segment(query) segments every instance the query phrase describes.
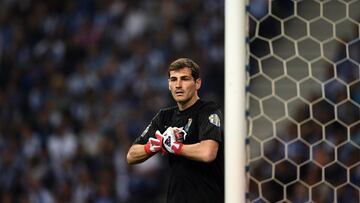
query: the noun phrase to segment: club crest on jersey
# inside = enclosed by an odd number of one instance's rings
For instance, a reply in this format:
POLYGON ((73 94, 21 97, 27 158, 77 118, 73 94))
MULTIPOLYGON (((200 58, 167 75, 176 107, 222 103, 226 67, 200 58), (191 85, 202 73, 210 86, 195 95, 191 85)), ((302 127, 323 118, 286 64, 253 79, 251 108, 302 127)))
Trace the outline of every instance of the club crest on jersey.
POLYGON ((209 122, 218 127, 220 127, 221 123, 220 125, 220 119, 218 115, 216 114, 211 114, 209 117, 209 122))
POLYGON ((192 118, 189 118, 187 123, 184 127, 184 131, 187 132, 188 132, 190 127, 192 123, 192 118))

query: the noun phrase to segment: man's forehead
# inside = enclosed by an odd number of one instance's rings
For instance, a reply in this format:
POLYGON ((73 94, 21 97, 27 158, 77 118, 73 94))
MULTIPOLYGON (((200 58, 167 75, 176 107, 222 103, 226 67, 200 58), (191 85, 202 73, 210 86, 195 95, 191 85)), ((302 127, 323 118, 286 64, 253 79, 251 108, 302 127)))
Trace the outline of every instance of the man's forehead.
POLYGON ((170 77, 174 77, 177 76, 175 77, 186 76, 192 76, 191 71, 191 69, 187 67, 186 67, 179 69, 170 71, 170 77))

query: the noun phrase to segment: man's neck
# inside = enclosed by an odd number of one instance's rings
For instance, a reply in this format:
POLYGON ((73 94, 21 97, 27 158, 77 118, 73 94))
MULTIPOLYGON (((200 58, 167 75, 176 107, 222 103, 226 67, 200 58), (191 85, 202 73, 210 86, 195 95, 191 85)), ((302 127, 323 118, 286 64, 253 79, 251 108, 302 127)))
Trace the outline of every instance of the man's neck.
POLYGON ((193 98, 187 102, 183 103, 177 103, 178 107, 180 111, 183 111, 187 109, 196 103, 196 100, 197 102, 200 98, 197 96, 193 98))

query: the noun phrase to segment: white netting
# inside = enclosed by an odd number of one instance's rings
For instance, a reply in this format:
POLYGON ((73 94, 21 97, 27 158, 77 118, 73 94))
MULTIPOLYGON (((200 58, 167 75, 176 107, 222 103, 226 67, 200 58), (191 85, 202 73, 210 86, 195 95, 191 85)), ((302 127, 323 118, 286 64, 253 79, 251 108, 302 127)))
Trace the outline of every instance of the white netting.
POLYGON ((360 41, 359 37, 360 1, 338 1, 334 0, 324 1, 306 0, 302 1, 278 0, 273 1, 259 0, 251 0, 249 4, 249 46, 250 50, 249 69, 249 89, 248 93, 249 111, 249 153, 248 157, 249 171, 249 190, 248 197, 250 202, 360 202, 360 67, 360 41))

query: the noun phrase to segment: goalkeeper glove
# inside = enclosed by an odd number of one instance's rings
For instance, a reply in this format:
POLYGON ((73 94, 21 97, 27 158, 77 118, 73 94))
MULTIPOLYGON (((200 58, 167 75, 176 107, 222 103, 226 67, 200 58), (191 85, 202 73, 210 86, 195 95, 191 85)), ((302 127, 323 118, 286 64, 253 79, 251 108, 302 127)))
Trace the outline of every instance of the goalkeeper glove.
POLYGON ((157 138, 150 138, 144 147, 145 152, 150 155, 153 155, 159 151, 162 150, 162 143, 163 137, 159 131, 156 131, 155 133, 155 137, 157 138))
POLYGON ((158 138, 156 139, 160 141, 160 144, 159 144, 161 148, 161 154, 163 155, 167 155, 167 152, 162 146, 164 136, 161 134, 159 130, 157 130, 155 134, 155 137, 158 138))
POLYGON ((186 136, 186 132, 181 128, 174 128, 170 127, 164 132, 163 145, 168 152, 175 154, 180 154, 183 146, 183 144, 182 142, 185 136, 186 136))
POLYGON ((182 143, 185 139, 187 134, 185 130, 184 131, 182 127, 180 128, 175 127, 173 128, 175 135, 175 137, 177 142, 181 142, 182 143))

